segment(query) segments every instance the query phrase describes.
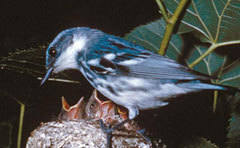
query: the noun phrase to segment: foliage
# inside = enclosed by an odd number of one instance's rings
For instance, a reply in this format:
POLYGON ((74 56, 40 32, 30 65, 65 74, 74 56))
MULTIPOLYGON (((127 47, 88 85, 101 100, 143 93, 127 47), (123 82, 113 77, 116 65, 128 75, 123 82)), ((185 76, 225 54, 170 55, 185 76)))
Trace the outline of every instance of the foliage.
POLYGON ((240 124, 239 126, 240 120, 240 116, 236 114, 233 113, 231 118, 230 119, 228 138, 229 138, 229 143, 230 147, 239 147, 240 145, 239 143, 240 139, 239 132, 240 134, 240 124))
POLYGON ((229 138, 228 145, 229 143, 229 147, 233 148, 238 147, 240 146, 240 134, 239 136, 240 130, 240 105, 239 107, 240 103, 240 97, 239 93, 235 95, 234 98, 231 103, 233 111, 235 111, 231 114, 231 118, 229 120, 229 125, 228 129, 229 131, 227 135, 227 137, 229 138))
POLYGON ((194 138, 190 139, 184 144, 183 144, 179 147, 184 148, 217 148, 219 147, 215 145, 215 144, 208 140, 202 137, 197 137, 199 138, 194 138))
MULTIPOLYGON (((240 44, 240 34, 238 30, 240 29, 240 3, 236 0, 226 0, 218 1, 210 0, 212 1, 206 0, 192 0, 188 8, 185 13, 178 30, 178 33, 185 33, 190 32, 202 41, 205 42, 210 43, 211 45, 206 52, 189 66, 192 67, 202 60, 205 57, 217 48, 223 46, 235 44, 240 44)), ((179 2, 172 0, 166 0, 165 3, 170 13, 174 13, 175 9, 179 2)))
MULTIPOLYGON (((240 35, 240 31, 239 33, 240 25, 239 27, 240 21, 240 4, 238 0, 224 0, 218 1, 210 0, 192 0, 188 7, 184 13, 184 16, 178 29, 178 33, 182 34, 183 33, 192 32, 198 38, 205 42, 211 43, 218 43, 232 41, 238 41, 239 45, 240 35)), ((178 6, 179 0, 165 0, 164 2, 170 14, 173 14, 177 6, 178 6)))

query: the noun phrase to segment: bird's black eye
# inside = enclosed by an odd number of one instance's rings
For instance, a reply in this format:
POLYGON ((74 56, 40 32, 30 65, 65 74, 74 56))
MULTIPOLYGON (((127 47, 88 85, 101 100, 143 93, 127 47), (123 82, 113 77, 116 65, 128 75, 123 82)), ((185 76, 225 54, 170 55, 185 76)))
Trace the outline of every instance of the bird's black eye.
POLYGON ((56 55, 56 49, 54 47, 50 47, 49 54, 53 57, 57 56, 56 55))

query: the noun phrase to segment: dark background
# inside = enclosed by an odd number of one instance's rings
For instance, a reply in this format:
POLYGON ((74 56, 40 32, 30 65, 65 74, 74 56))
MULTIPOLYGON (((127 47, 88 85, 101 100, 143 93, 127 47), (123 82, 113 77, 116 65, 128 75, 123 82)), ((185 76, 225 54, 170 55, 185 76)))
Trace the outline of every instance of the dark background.
MULTIPOLYGON (((18 49, 22 50, 31 47, 37 47, 40 45, 46 45, 61 31, 68 28, 82 26, 86 26, 99 29, 111 34, 122 36, 129 32, 136 27, 150 22, 159 18, 158 8, 154 0, 92 0, 53 0, 49 1, 37 0, 24 0, 20 1, 0 0, 0 55, 5 56, 9 53, 18 49)), ((178 99, 168 106, 158 110, 142 112, 138 120, 140 123, 153 132, 157 132, 159 137, 170 147, 177 147, 184 139, 188 139, 194 136, 203 136, 220 145, 224 145, 226 141, 226 129, 228 124, 227 120, 230 114, 213 115, 212 110, 212 96, 211 92, 191 95, 178 99)), ((78 85, 47 82, 43 87, 39 87, 40 81, 28 74, 17 73, 13 71, 0 71, 0 89, 12 95, 27 105, 24 118, 22 147, 24 147, 27 138, 32 130, 38 126, 42 122, 46 122, 55 119, 60 111, 61 107, 60 96, 65 96, 71 105, 77 102, 79 98, 83 95, 87 98, 91 93, 92 89, 90 85, 80 76, 82 83, 78 85)), ((13 135, 11 136, 13 140, 12 147, 16 147, 16 140, 18 128, 19 109, 19 105, 7 95, 0 95, 0 122, 7 122, 13 124, 13 135)), ((5 134, 0 134, 0 147, 4 147, 9 141, 9 132, 0 128, 0 132, 5 134)), ((79 77, 79 73, 73 71, 73 75, 79 77)))
POLYGON ((146 0, 134 0, 130 1, 124 0, 104 0, 100 1, 88 0, 69 0, 71 1, 59 0, 43 1, 39 0, 33 1, 30 0, 16 1, 1 0, 0 11, 0 34, 1 32, 0 41, 0 49, 1 54, 5 54, 10 50, 26 48, 49 42, 61 31, 68 28, 80 26, 86 26, 99 29, 108 33, 122 36, 137 26, 155 20, 159 17, 158 8, 154 1, 146 0))

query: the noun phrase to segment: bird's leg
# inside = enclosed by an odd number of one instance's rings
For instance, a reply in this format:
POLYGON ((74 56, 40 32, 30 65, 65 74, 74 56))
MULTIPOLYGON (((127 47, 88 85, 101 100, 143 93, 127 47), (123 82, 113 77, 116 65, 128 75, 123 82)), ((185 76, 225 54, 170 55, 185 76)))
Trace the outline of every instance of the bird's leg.
POLYGON ((103 132, 107 134, 107 148, 111 148, 111 142, 112 132, 117 129, 121 127, 126 123, 131 120, 129 118, 125 120, 111 128, 109 127, 111 126, 105 126, 105 124, 104 124, 102 119, 98 120, 100 121, 101 130, 102 128, 103 132))
POLYGON ((103 130, 104 133, 107 133, 107 148, 111 148, 111 142, 112 132, 109 132, 110 128, 111 129, 109 124, 109 126, 105 126, 105 124, 104 124, 102 119, 98 120, 100 121, 100 125, 102 130, 103 130))

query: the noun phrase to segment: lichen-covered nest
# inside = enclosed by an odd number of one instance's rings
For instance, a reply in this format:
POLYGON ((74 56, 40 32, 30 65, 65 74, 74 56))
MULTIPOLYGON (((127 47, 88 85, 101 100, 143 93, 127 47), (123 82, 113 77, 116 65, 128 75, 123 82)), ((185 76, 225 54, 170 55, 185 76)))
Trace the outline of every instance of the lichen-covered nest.
MULTIPOLYGON (((78 121, 53 121, 45 123, 41 123, 41 125, 33 131, 27 141, 26 148, 81 148, 85 147, 98 148, 106 148, 106 134, 102 131, 98 122, 82 120, 78 121)), ((147 148, 152 147, 152 144, 147 142, 141 135, 134 131, 122 130, 117 130, 113 132, 112 143, 112 148, 147 148)))

